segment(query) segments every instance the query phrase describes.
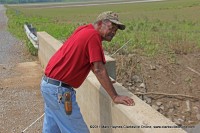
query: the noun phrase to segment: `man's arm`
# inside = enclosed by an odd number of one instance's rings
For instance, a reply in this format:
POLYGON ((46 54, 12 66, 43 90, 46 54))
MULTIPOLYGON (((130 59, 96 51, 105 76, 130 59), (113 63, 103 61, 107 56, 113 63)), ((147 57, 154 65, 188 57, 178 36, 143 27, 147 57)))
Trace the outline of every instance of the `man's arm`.
POLYGON ((113 86, 111 81, 107 73, 107 71, 103 63, 101 62, 94 62, 92 68, 92 70, 95 75, 103 87, 105 89, 112 99, 114 103, 119 104, 124 104, 130 106, 134 105, 134 100, 127 96, 124 96, 118 95, 114 87, 113 86))

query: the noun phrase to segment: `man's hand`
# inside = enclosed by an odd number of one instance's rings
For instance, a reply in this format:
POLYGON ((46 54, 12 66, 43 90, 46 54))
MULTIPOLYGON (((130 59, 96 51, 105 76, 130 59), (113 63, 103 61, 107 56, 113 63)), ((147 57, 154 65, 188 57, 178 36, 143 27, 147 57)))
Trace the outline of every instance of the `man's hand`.
POLYGON ((128 106, 132 106, 135 105, 135 104, 132 98, 131 98, 127 96, 121 96, 119 95, 113 98, 113 102, 117 104, 123 104, 128 106))
POLYGON ((103 63, 101 62, 93 62, 92 68, 91 68, 93 72, 96 76, 99 81, 103 87, 107 92, 110 96, 114 102, 114 103, 119 104, 123 104, 129 106, 133 106, 134 104, 134 100, 127 96, 122 96, 118 95, 114 87, 113 88, 113 83, 109 77, 105 67, 103 63))

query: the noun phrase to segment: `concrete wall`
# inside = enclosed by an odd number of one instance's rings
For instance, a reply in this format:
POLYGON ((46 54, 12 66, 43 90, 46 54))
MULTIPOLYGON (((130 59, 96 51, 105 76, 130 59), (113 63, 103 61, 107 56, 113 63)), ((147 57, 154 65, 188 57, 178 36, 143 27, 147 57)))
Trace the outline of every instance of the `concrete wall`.
MULTIPOLYGON (((99 83, 94 74, 90 72, 87 78, 80 88, 77 89, 77 100, 81 109, 81 111, 88 126, 91 132, 92 133, 161 133, 159 132, 166 133, 184 133, 185 131, 179 128, 171 128, 166 126, 176 126, 175 124, 155 110, 148 105, 126 89, 118 83, 115 83, 114 86, 119 94, 129 96, 133 98, 135 102, 136 106, 127 106, 119 104, 118 105, 113 103, 108 95, 99 83), (152 126, 165 126, 161 128, 155 128, 152 126)), ((39 59, 43 67, 45 67, 47 63, 50 58, 59 48, 62 44, 51 36, 44 32, 39 32, 37 33, 39 40, 39 49, 38 53, 39 59)), ((107 66, 106 65, 109 75, 115 79, 115 63, 114 59, 106 56, 106 60, 108 61, 107 66)))

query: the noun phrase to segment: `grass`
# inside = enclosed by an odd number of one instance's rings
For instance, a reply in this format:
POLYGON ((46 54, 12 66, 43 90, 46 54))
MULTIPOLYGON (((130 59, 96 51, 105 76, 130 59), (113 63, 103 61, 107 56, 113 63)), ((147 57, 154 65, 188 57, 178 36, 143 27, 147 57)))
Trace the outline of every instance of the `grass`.
POLYGON ((88 7, 54 8, 36 8, 36 6, 32 6, 31 8, 27 6, 8 6, 7 14, 9 18, 9 28, 16 36, 25 38, 25 33, 21 31, 23 31, 23 24, 26 22, 32 23, 37 29, 37 31, 45 31, 60 40, 65 40, 73 31, 78 25, 80 25, 93 22, 99 13, 108 10, 112 10, 119 13, 121 20, 125 23, 127 27, 125 31, 119 31, 116 36, 111 43, 104 43, 105 49, 111 53, 115 51, 119 48, 129 40, 132 40, 119 52, 123 54, 135 53, 148 56, 152 56, 156 55, 160 53, 165 53, 169 54, 169 56, 174 58, 174 54, 186 54, 194 52, 199 51, 200 47, 200 19, 198 14, 200 14, 200 0, 168 0, 168 1, 148 3, 127 4, 117 5, 112 5, 94 6, 88 7))

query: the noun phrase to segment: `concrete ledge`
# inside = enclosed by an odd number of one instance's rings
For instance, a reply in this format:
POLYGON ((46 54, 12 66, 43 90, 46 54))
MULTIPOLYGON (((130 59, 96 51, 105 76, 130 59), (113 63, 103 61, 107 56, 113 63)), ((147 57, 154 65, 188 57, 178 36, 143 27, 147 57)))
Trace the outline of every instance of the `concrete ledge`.
MULTIPOLYGON (((152 108, 147 104, 141 100, 136 96, 123 87, 119 83, 115 83, 114 86, 119 94, 129 96, 133 98, 136 104, 135 106, 127 107, 129 106, 119 105, 113 104, 110 98, 103 88, 102 88, 100 84, 93 73, 90 73, 85 81, 81 86, 81 87, 77 89, 77 100, 81 109, 84 118, 90 129, 91 133, 161 133, 159 132, 166 133, 185 133, 185 131, 180 128, 176 128, 176 125, 168 119, 152 108), (155 126, 161 126, 156 128, 155 126)), ((51 57, 62 45, 60 42, 45 32, 39 32, 37 33, 39 41, 39 48, 38 53, 39 59, 43 67, 47 67, 46 66, 48 62, 51 57)), ((115 78, 115 63, 114 59, 106 56, 107 63, 106 65, 108 72, 111 77, 115 78)))
POLYGON ((37 32, 38 40, 39 44, 38 55, 40 62, 43 68, 45 68, 49 60, 54 53, 62 46, 61 42, 60 42, 48 34, 49 33, 44 32, 37 32))
POLYGON ((110 98, 103 88, 102 88, 100 84, 93 73, 91 72, 88 76, 86 80, 82 85, 77 91, 77 100, 80 106, 83 116, 87 123, 89 127, 95 125, 99 126, 96 128, 90 128, 91 133, 102 133, 106 132, 111 133, 164 133, 184 133, 185 131, 180 128, 171 128, 166 126, 176 127, 176 125, 168 119, 158 112, 151 107, 118 83, 115 83, 114 86, 119 94, 129 96, 133 98, 136 104, 135 106, 129 107, 124 105, 118 104, 113 104, 110 98), (113 128, 99 128, 101 125, 108 126, 113 126, 113 128), (161 126, 159 127, 165 126, 162 128, 156 128, 153 126, 161 126), (116 126, 120 126, 119 128, 114 128, 116 126), (128 126, 133 126, 129 128, 128 126))

